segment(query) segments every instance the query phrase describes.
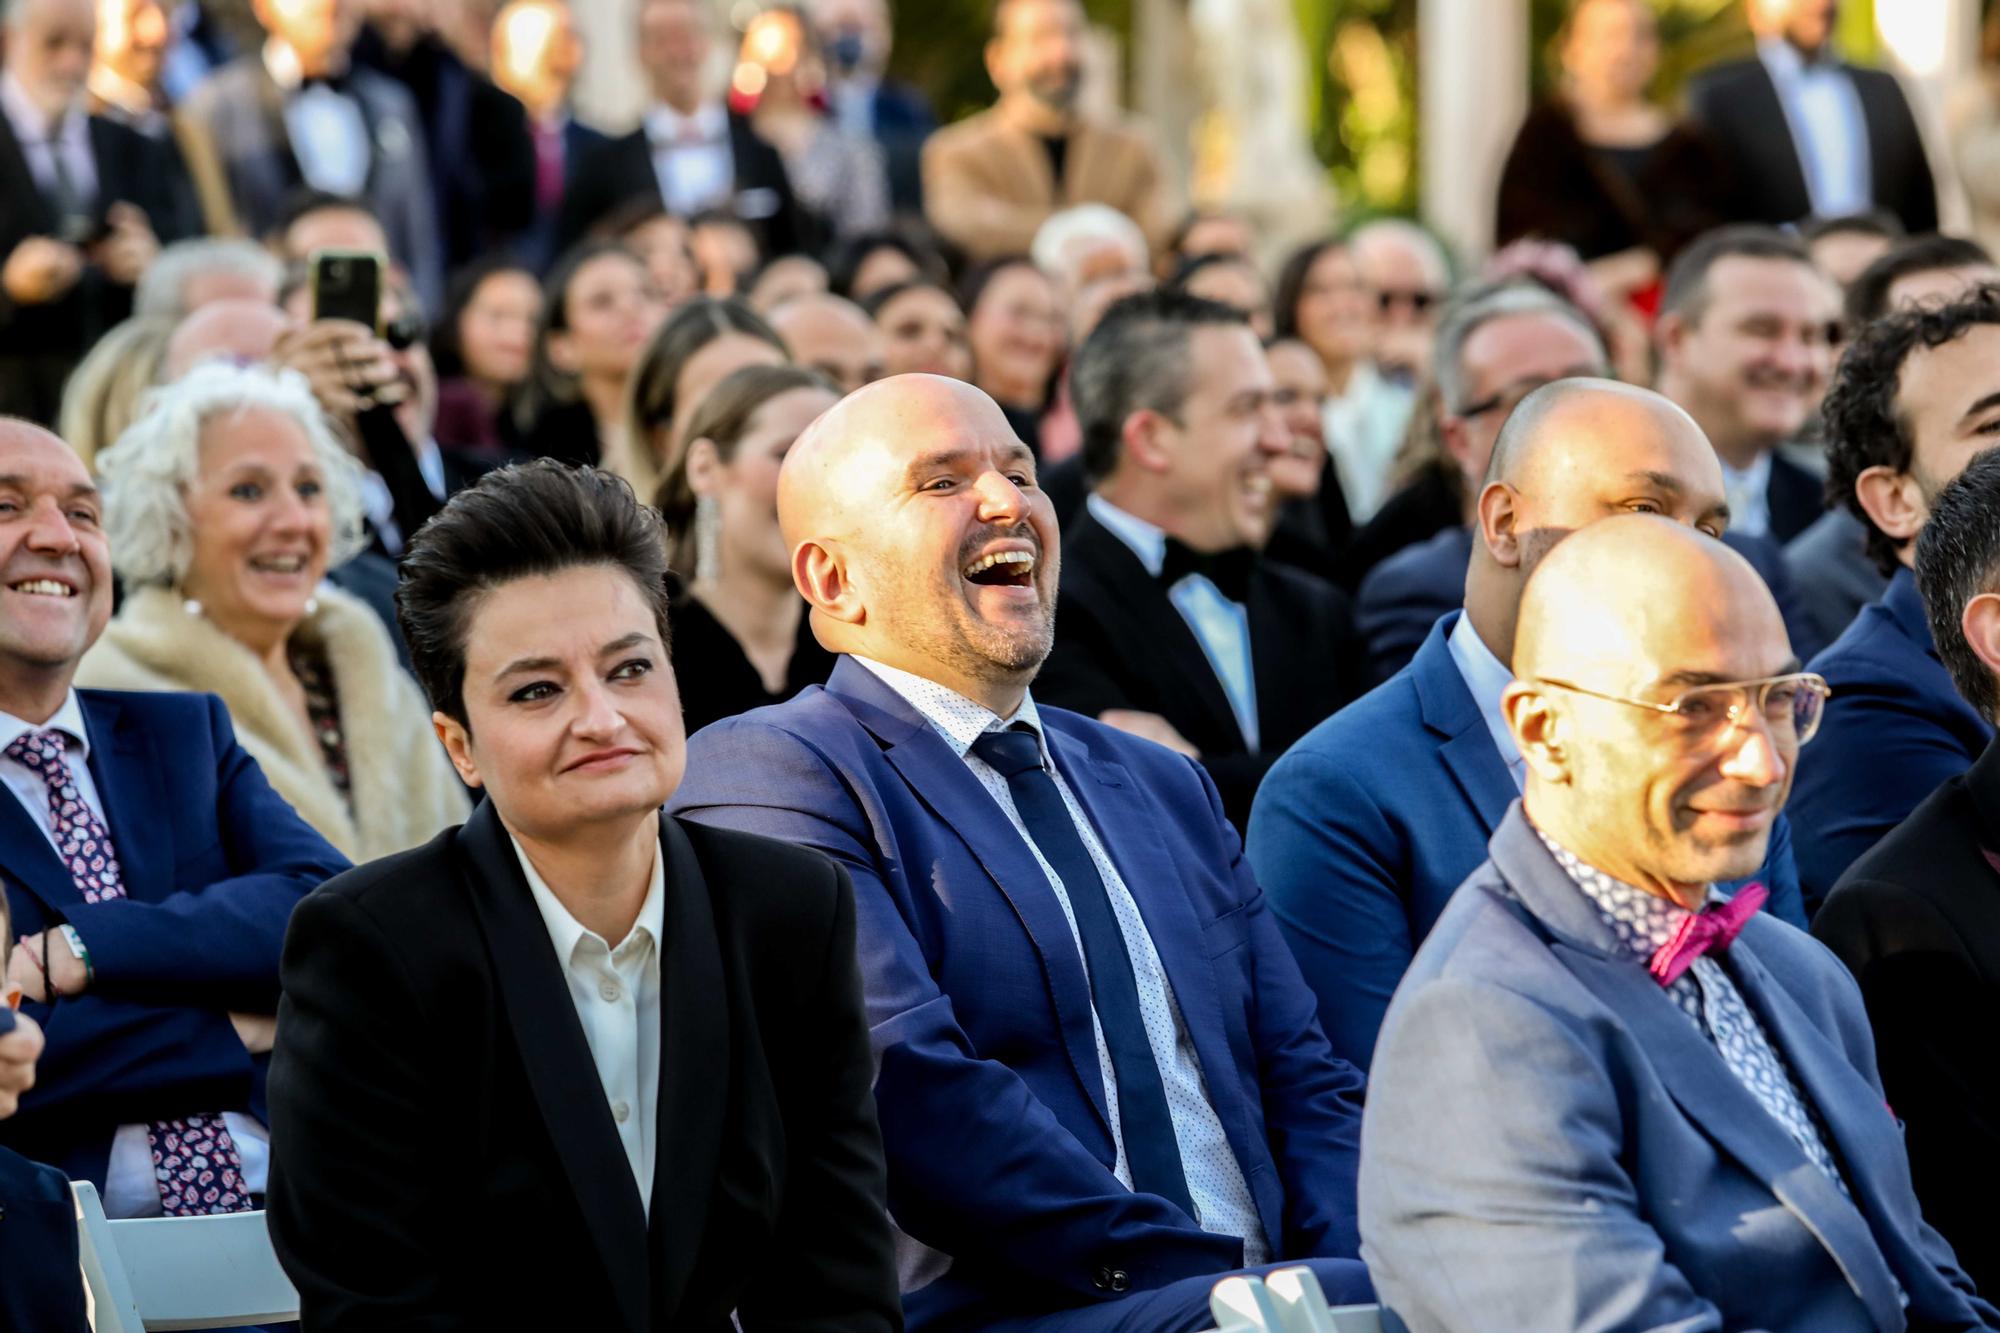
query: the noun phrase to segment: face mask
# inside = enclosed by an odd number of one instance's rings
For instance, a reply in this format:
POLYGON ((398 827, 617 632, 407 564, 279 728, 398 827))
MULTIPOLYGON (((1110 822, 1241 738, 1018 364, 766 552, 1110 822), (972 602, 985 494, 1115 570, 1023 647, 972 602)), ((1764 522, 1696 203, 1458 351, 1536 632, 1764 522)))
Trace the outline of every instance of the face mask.
POLYGON ((834 36, 828 47, 828 54, 834 67, 843 74, 850 74, 860 67, 866 55, 864 35, 858 31, 844 31, 834 36))

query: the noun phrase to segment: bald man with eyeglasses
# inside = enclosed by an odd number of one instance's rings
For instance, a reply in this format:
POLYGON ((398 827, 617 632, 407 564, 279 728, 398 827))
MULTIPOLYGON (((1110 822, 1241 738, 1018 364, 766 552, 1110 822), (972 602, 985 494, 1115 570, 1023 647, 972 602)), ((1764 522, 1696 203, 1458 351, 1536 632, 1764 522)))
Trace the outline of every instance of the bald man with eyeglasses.
POLYGON ((1652 514, 1607 518, 1562 541, 1527 582, 1502 714, 1526 767, 1525 790, 1489 843, 1489 858, 1454 896, 1415 959, 1382 1024, 1364 1117, 1359 1199, 1363 1254, 1384 1301, 1413 1330, 1653 1328, 1845 1331, 2000 1327, 1918 1205, 1898 1123, 1885 1101, 1868 1016, 1846 969, 1806 934, 1757 910, 1764 889, 1717 890, 1761 864, 1799 752, 1817 730, 1827 687, 1799 666, 1774 602, 1750 564, 1709 535, 1652 514))

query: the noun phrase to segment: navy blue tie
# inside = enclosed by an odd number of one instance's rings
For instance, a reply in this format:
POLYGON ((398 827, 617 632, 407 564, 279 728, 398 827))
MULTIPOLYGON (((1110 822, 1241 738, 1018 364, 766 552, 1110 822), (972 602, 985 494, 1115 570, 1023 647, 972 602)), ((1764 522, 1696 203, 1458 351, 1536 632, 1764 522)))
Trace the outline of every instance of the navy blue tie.
POLYGON ((1019 727, 978 737, 970 750, 1005 778, 1016 807, 1034 843, 1059 878, 1069 900, 1081 940, 1096 1012, 1111 1058, 1118 1094, 1122 1140, 1135 1191, 1162 1196, 1195 1217, 1161 1077, 1142 1017, 1130 955, 1107 892, 1057 786, 1044 767, 1040 743, 1032 730, 1019 727))

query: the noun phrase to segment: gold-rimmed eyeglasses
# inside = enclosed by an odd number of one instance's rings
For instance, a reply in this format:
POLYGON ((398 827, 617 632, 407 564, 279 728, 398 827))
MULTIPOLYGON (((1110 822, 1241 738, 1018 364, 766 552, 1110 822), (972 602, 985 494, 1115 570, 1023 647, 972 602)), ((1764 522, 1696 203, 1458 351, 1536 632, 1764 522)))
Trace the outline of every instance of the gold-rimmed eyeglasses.
POLYGON ((1817 673, 1799 672, 1749 680, 1711 683, 1693 687, 1666 703, 1603 692, 1553 678, 1536 678, 1539 684, 1644 709, 1672 717, 1691 737, 1705 737, 1747 725, 1752 717, 1760 717, 1775 738, 1803 745, 1816 733, 1832 690, 1817 673))

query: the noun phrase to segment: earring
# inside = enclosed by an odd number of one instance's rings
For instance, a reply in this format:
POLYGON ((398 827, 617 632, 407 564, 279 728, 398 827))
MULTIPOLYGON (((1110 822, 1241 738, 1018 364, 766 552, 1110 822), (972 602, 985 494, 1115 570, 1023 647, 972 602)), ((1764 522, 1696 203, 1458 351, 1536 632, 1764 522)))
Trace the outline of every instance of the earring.
POLYGON ((304 618, 310 618, 316 614, 320 605, 317 596, 310 596, 303 605, 304 618))
POLYGON ((693 533, 696 551, 694 578, 696 583, 711 584, 719 578, 719 506, 714 497, 705 495, 697 498, 693 526, 693 533))
POLYGON ((198 618, 202 616, 204 609, 202 603, 197 599, 190 597, 183 601, 183 610, 188 616, 198 618))

